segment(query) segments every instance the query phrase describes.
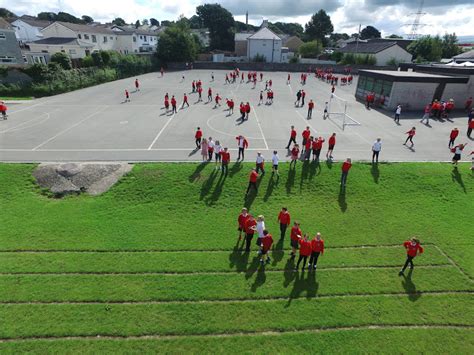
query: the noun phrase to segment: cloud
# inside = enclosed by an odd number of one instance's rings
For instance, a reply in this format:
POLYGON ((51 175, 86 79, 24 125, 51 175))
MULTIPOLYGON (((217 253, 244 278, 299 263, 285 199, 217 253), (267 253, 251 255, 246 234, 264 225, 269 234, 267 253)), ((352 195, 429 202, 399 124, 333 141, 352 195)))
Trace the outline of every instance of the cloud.
POLYGON ((267 17, 272 16, 283 16, 285 17, 311 15, 321 9, 323 9, 328 12, 333 11, 342 5, 343 1, 341 0, 301 0, 297 1, 279 0, 220 0, 219 3, 235 15, 244 15, 248 11, 251 16, 263 16, 267 17))
MULTIPOLYGON (((395 2, 392 0, 367 0, 366 3, 370 6, 380 7, 391 6, 402 6, 413 9, 418 9, 420 4, 420 0, 399 0, 395 2)), ((423 8, 427 9, 439 7, 449 7, 461 5, 472 5, 472 0, 428 0, 424 2, 423 8)))

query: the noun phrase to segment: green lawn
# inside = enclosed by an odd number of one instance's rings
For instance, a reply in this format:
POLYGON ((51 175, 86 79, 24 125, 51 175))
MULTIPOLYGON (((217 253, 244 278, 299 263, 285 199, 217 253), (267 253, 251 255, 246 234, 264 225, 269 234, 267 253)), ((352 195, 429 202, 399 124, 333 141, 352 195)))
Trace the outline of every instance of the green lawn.
POLYGON ((27 100, 31 100, 34 98, 32 97, 0 97, 0 100, 9 101, 14 101, 27 100))
POLYGON ((367 164, 355 164, 350 173, 346 193, 339 190, 340 164, 328 165, 300 164, 295 171, 283 163, 279 180, 268 174, 261 179, 258 194, 244 198, 250 164, 231 165, 229 175, 225 178, 209 164, 139 164, 111 190, 98 198, 85 195, 54 199, 35 185, 31 173, 35 165, 0 164, 0 352, 67 353, 291 353, 299 352, 328 353, 474 353, 474 245, 472 228, 474 205, 474 177, 465 163, 456 172, 449 164, 431 163, 382 164, 376 170, 367 164), (289 237, 278 243, 279 233, 276 217, 282 206, 287 206, 293 219, 300 220, 303 232, 321 232, 326 242, 326 252, 321 258, 317 273, 293 273, 294 261, 288 259, 289 237), (242 206, 247 206, 253 214, 265 214, 267 227, 276 240, 271 263, 264 269, 259 266, 254 244, 252 253, 243 253, 237 243, 236 219, 242 206), (426 253, 415 259, 415 271, 402 278, 396 274, 405 260, 401 243, 412 235, 420 236, 426 253))

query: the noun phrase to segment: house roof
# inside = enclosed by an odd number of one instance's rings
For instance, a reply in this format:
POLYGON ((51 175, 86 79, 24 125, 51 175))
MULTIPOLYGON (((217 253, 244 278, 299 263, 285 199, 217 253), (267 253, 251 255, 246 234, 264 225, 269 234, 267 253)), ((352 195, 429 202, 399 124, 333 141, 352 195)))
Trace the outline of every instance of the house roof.
POLYGON ((246 41, 247 39, 248 38, 254 34, 255 33, 235 33, 234 41, 246 41))
POLYGON ((296 46, 298 47, 305 43, 298 37, 296 36, 290 36, 292 37, 288 37, 284 42, 283 45, 286 47, 292 46, 292 47, 296 46))
POLYGON ((15 20, 20 20, 30 25, 31 26, 40 28, 44 28, 51 24, 51 22, 37 19, 37 18, 31 16, 25 15, 24 15, 20 17, 15 20))
POLYGON ((430 74, 421 72, 405 71, 376 70, 359 70, 359 76, 366 76, 390 81, 403 82, 413 82, 442 83, 466 83, 469 81, 469 77, 453 76, 448 75, 430 74))
POLYGON ((57 23, 73 31, 78 32, 94 33, 107 34, 114 34, 115 32, 110 29, 103 26, 93 26, 81 24, 76 24, 65 22, 57 21, 53 23, 51 25, 55 23, 57 23))
POLYGON ((135 34, 142 35, 157 36, 158 34, 157 32, 149 30, 131 28, 127 27, 113 25, 111 29, 115 34, 122 35, 128 35, 135 34))
POLYGON ((378 53, 384 50, 397 44, 396 42, 389 41, 385 42, 374 42, 360 43, 362 42, 356 43, 349 43, 345 46, 337 50, 343 53, 369 53, 373 54, 378 53))
POLYGON ((12 30, 12 27, 5 19, 1 18, 0 19, 0 29, 12 30))
POLYGON ((278 36, 276 34, 266 27, 262 27, 261 29, 254 34, 249 37, 248 38, 248 39, 257 40, 280 40, 281 42, 281 38, 278 36))
POLYGON ((465 60, 472 59, 474 58, 474 50, 471 50, 460 54, 453 57, 453 59, 461 59, 465 60))
POLYGON ((75 45, 83 47, 93 47, 93 45, 85 42, 80 41, 76 38, 64 37, 50 37, 30 42, 33 44, 57 45, 75 45))
POLYGON ((402 48, 406 50, 409 45, 414 41, 412 40, 405 39, 389 38, 377 38, 375 39, 370 39, 369 38, 368 43, 383 43, 394 42, 402 48))

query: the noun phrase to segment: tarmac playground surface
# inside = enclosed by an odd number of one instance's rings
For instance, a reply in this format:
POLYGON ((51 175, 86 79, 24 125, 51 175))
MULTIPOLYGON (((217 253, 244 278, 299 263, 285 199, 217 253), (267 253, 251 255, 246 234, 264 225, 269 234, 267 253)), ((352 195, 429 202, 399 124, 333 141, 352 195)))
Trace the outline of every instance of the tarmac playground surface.
MULTIPOLYGON (((244 160, 253 162, 259 150, 269 160, 273 150, 277 150, 282 161, 290 160, 286 148, 289 137, 290 126, 294 125, 298 133, 297 141, 301 144, 301 132, 308 125, 314 136, 323 136, 326 140, 322 153, 323 158, 327 149, 327 139, 334 131, 337 135, 337 143, 333 155, 335 160, 343 160, 348 157, 360 162, 371 160, 371 147, 377 136, 383 140, 380 161, 448 161, 453 157, 447 146, 451 129, 457 126, 461 132, 455 143, 471 142, 466 136, 467 116, 457 112, 450 120, 430 121, 430 126, 419 123, 422 112, 402 113, 399 126, 394 122, 392 113, 373 109, 367 110, 364 104, 355 100, 354 93, 358 78, 350 85, 336 87, 335 93, 338 98, 333 105, 335 111, 342 111, 343 100, 347 101, 347 114, 361 124, 347 126, 342 131, 341 116, 323 120, 324 103, 331 97, 331 86, 309 74, 305 87, 299 83, 300 73, 291 73, 291 85, 286 84, 287 72, 264 72, 263 81, 258 81, 256 88, 245 79, 244 83, 225 84, 225 71, 214 70, 215 81, 211 83, 211 70, 192 70, 166 73, 162 79, 158 72, 138 76, 140 91, 135 93, 133 77, 67 93, 17 104, 9 104, 8 120, 0 122, 0 161, 10 162, 90 161, 201 161, 200 151, 195 151, 194 134, 197 126, 201 127, 205 137, 211 137, 230 149, 232 161, 237 158, 236 135, 243 134, 250 143, 244 160), (190 106, 178 110, 177 115, 166 114, 163 105, 165 93, 175 96, 180 109, 185 91, 188 95, 190 106), (268 79, 273 80, 274 101, 272 105, 259 104, 259 95, 268 79), (209 86, 223 98, 221 107, 214 108, 214 102, 207 103, 207 90, 209 86), (240 122, 239 103, 250 102, 252 110, 248 121, 240 122), (197 103, 198 93, 191 93, 191 81, 200 79, 203 83, 203 102, 197 103), (414 126, 418 128, 413 149, 403 145, 406 138, 405 132, 414 126), (295 107, 296 92, 303 87, 307 94, 305 107, 295 107), (316 103, 312 119, 307 120, 307 103, 311 98, 316 103), (233 98, 236 106, 232 115, 228 114, 224 98, 233 98), (131 102, 123 103, 125 88, 131 92, 131 102)), ((465 153, 462 160, 471 160, 465 153)), ((469 152, 473 149, 469 145, 465 152, 469 152)))

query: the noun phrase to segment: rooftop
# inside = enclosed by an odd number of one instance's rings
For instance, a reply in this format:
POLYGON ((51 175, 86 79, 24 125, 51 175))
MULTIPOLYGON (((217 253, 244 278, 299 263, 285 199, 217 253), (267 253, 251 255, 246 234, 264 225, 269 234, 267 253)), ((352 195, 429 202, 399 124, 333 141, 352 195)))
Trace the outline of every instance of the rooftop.
POLYGON ((96 33, 107 34, 114 34, 115 32, 110 29, 104 26, 96 25, 98 26, 93 26, 81 24, 76 24, 58 21, 57 21, 52 24, 56 23, 60 24, 76 32, 96 33))
POLYGON ((437 74, 430 74, 421 72, 405 71, 381 70, 359 70, 359 75, 363 75, 376 78, 390 80, 400 82, 430 82, 459 83, 467 83, 469 79, 468 77, 454 76, 443 75, 437 74))
POLYGON ((465 60, 474 59, 474 50, 471 50, 460 54, 453 57, 453 59, 460 59, 465 60))
POLYGON ((15 20, 20 20, 30 25, 31 26, 40 28, 44 28, 51 24, 51 22, 37 19, 37 18, 31 16, 25 15, 24 15, 20 17, 15 20))
POLYGON ((76 38, 64 37, 50 37, 46 38, 31 42, 33 44, 57 45, 75 45, 83 47, 93 47, 93 45, 80 41, 76 38))
POLYGON ((248 37, 252 36, 255 33, 235 33, 235 38, 234 36, 235 41, 246 41, 248 37))
POLYGON ((0 19, 0 29, 12 30, 12 27, 5 19, 1 18, 0 19))
POLYGON ((374 54, 382 51, 397 44, 395 41, 385 41, 381 42, 364 42, 354 43, 352 42, 341 48, 337 51, 344 53, 369 53, 374 54))
POLYGON ((262 27, 261 29, 254 34, 253 34, 247 39, 264 40, 280 40, 282 39, 278 36, 272 31, 266 27, 262 27))

